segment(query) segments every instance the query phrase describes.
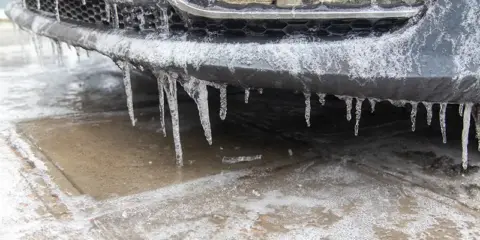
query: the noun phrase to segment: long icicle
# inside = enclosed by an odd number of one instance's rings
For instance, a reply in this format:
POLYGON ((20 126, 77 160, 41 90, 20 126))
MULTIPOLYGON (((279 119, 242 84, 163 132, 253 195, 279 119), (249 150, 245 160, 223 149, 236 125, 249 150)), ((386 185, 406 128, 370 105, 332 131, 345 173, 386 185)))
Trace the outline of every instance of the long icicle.
POLYGON ((197 79, 193 77, 183 76, 184 80, 183 86, 188 95, 195 101, 199 114, 201 124, 204 131, 205 137, 210 146, 212 145, 212 141, 211 128, 209 114, 208 95, 207 82, 202 80, 197 79))
POLYGON ((81 60, 80 51, 79 47, 74 46, 75 51, 77 56, 77 62, 80 62, 81 60))
POLYGON ((32 41, 35 49, 39 64, 42 66, 44 66, 43 59, 43 53, 41 48, 41 44, 40 43, 37 35, 36 34, 32 34, 32 41))
POLYGON ((109 3, 107 2, 105 2, 105 7, 106 17, 106 21, 110 23, 111 19, 111 7, 109 3))
POLYGON ((473 103, 466 103, 465 105, 463 119, 462 141, 462 166, 465 171, 468 167, 468 138, 469 134, 470 122, 472 107, 473 103))
POLYGON ((250 92, 250 88, 246 88, 245 91, 244 97, 244 101, 247 105, 248 104, 250 92))
POLYGON ((179 124, 179 117, 178 106, 177 91, 176 78, 179 76, 174 73, 165 75, 167 76, 166 81, 164 85, 164 88, 166 95, 170 111, 172 123, 172 128, 175 148, 176 158, 176 162, 177 166, 182 167, 183 165, 183 153, 181 144, 179 124))
POLYGON ((412 131, 413 133, 416 129, 416 118, 417 114, 418 104, 417 102, 410 102, 412 108, 411 111, 411 115, 410 115, 412 126, 411 125, 412 131))
POLYGON ((429 125, 430 127, 431 123, 433 114, 432 107, 432 103, 426 102, 422 102, 426 109, 427 113, 427 125, 429 125))
POLYGON ((132 126, 135 126, 136 122, 135 116, 134 115, 133 96, 131 83, 130 74, 130 64, 126 61, 122 63, 123 78, 127 100, 127 105, 128 111, 132 126))
POLYGON ((63 55, 63 51, 62 44, 61 42, 57 40, 56 42, 57 50, 57 62, 59 66, 64 66, 63 55))
POLYGON ((355 124, 354 131, 355 136, 358 136, 359 128, 359 123, 361 118, 362 108, 362 104, 364 100, 365 99, 360 98, 356 98, 356 102, 355 111, 356 120, 355 124))
POLYGON ((377 100, 372 98, 367 99, 369 100, 371 108, 371 113, 374 113, 377 100))
POLYGON ((118 29, 119 27, 119 21, 118 12, 117 5, 115 2, 113 5, 114 23, 114 27, 118 29))
POLYGON ((345 102, 346 106, 346 118, 349 122, 351 120, 352 116, 351 117, 352 105, 352 97, 344 96, 339 96, 339 98, 345 102))
POLYGON ((476 106, 472 107, 472 114, 475 122, 475 126, 477 142, 478 146, 477 145, 477 150, 480 151, 480 110, 477 104, 476 106))
POLYGON ((460 104, 459 105, 459 110, 458 108, 459 112, 459 114, 462 118, 464 108, 464 104, 462 103, 460 104))
POLYGON ((446 129, 446 113, 447 103, 442 103, 440 104, 439 119, 441 130, 442 135, 443 143, 446 143, 447 142, 446 129))
POLYGON ((164 137, 166 137, 165 117, 165 107, 164 105, 165 101, 164 96, 164 90, 163 92, 164 86, 164 82, 165 76, 166 78, 164 71, 157 76, 157 82, 159 98, 159 110, 161 127, 164 137))
POLYGON ((220 110, 219 115, 221 120, 225 120, 227 113, 227 85, 225 84, 220 86, 220 110))
POLYGON ((55 12, 56 20, 59 21, 60 21, 59 6, 59 0, 55 0, 55 12))
POLYGON ((325 105, 326 101, 325 99, 326 95, 326 94, 321 93, 317 93, 319 99, 319 103, 323 106, 325 105))
POLYGON ((310 99, 311 97, 311 93, 305 92, 304 91, 305 103, 305 119, 308 127, 312 126, 311 125, 310 123, 311 105, 310 99))

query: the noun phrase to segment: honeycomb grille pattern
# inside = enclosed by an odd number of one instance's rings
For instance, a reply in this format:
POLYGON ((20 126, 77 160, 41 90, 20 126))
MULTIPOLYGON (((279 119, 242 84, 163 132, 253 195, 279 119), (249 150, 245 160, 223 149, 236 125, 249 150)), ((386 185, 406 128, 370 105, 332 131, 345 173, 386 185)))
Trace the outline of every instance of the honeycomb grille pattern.
MULTIPOLYGON (((105 8, 105 2, 97 0, 88 0, 84 6, 81 0, 59 0, 59 15, 62 20, 68 20, 80 22, 89 24, 104 25, 108 25, 105 8)), ((48 13, 55 15, 55 0, 41 0, 40 11, 48 13)), ((26 0, 27 7, 31 10, 38 11, 37 6, 37 0, 26 0)))
POLYGON ((294 35, 300 35, 324 37, 367 36, 373 34, 380 34, 394 30, 404 25, 408 19, 387 19, 389 18, 375 20, 359 19, 327 20, 263 20, 259 21, 231 20, 222 20, 218 21, 210 19, 200 18, 196 18, 192 21, 192 25, 188 30, 202 35, 220 34, 234 37, 257 36, 280 37, 294 35))
MULTIPOLYGON (((187 32, 192 35, 197 36, 214 35, 237 38, 254 37, 277 38, 294 35, 301 35, 319 37, 341 37, 379 35, 386 32, 391 32, 405 25, 408 19, 387 18, 374 20, 360 19, 325 20, 219 20, 190 16, 187 24, 171 6, 161 8, 157 5, 151 4, 147 5, 118 4, 117 8, 119 24, 119 28, 140 31, 168 31, 173 33, 182 32, 187 32)), ((112 14, 107 15, 104 2, 97 0, 87 0, 84 6, 81 0, 61 0, 59 4, 59 13, 62 20, 68 20, 90 24, 100 25, 113 27, 114 18, 112 9, 112 14)), ((55 14, 55 0, 41 0, 40 12, 47 13, 52 16, 55 14)), ((26 0, 27 6, 30 10, 37 11, 37 0, 26 0)))

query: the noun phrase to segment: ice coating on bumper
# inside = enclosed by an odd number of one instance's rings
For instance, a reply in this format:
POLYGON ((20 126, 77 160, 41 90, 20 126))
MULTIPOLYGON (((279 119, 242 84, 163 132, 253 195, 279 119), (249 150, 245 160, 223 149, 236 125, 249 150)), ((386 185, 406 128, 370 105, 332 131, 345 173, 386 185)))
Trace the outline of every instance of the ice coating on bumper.
MULTIPOLYGON (((466 0, 454 2, 457 8, 452 8, 450 0, 440 0, 430 5, 424 17, 415 25, 381 37, 369 37, 339 41, 308 40, 300 37, 265 43, 212 43, 210 38, 194 41, 186 41, 184 36, 167 38, 161 33, 146 34, 144 38, 127 37, 128 33, 122 30, 113 31, 101 31, 85 28, 72 30, 82 37, 75 40, 78 44, 90 49, 94 49, 106 55, 143 63, 148 63, 157 67, 178 67, 186 69, 190 66, 198 69, 201 66, 225 66, 227 62, 230 68, 243 67, 284 72, 292 76, 305 75, 315 76, 311 81, 324 81, 321 76, 340 73, 361 84, 376 82, 379 78, 396 79, 400 81, 415 81, 408 78, 426 74, 432 77, 452 76, 455 80, 451 89, 461 85, 464 81, 476 88, 480 89, 476 81, 466 77, 478 76, 480 60, 477 48, 480 41, 480 33, 478 23, 479 18, 472 6, 478 6, 478 0, 466 0), (453 22, 445 23, 445 19, 463 20, 462 27, 454 26, 453 22), (439 71, 428 71, 431 65, 443 66, 439 71)), ((15 19, 24 17, 14 2, 7 9, 8 15, 15 19)), ((469 94, 458 95, 452 100, 462 102, 463 98, 478 99, 478 92, 469 94)), ((43 35, 49 28, 49 24, 42 25, 33 30, 43 35)), ((39 19, 33 19, 34 23, 39 19)), ((40 22, 45 22, 43 18, 40 22)))

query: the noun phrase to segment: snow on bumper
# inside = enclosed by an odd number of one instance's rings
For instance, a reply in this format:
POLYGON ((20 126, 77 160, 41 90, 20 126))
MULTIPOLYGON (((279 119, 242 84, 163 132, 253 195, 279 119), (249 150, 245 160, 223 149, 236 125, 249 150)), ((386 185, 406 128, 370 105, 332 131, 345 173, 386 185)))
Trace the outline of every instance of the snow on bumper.
POLYGON ((480 74, 480 28, 477 24, 480 20, 476 10, 480 4, 478 0, 467 0, 455 1, 455 8, 451 7, 451 0, 440 0, 431 5, 426 13, 418 22, 399 31, 379 37, 370 37, 335 41, 309 40, 300 37, 265 43, 241 43, 209 38, 190 40, 183 36, 169 37, 157 33, 141 34, 120 30, 104 30, 57 21, 53 18, 44 17, 25 9, 19 1, 12 2, 6 9, 6 13, 16 24, 35 33, 88 49, 97 51, 114 59, 127 60, 136 65, 140 65, 146 68, 185 71, 196 78, 219 83, 226 83, 248 87, 272 87, 367 98, 456 103, 467 102, 480 102, 478 78, 480 74))

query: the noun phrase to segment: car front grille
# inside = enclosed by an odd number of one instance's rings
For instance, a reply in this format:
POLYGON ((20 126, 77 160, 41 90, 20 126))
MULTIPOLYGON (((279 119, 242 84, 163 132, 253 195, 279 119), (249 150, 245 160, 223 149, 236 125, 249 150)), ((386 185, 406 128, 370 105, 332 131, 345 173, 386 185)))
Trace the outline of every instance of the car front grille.
MULTIPOLYGON (((136 31, 168 31, 173 34, 185 32, 196 36, 214 35, 235 38, 260 37, 269 38, 278 38, 295 35, 302 35, 319 37, 323 38, 378 35, 395 30, 405 25, 408 19, 404 18, 362 19, 320 20, 240 20, 230 19, 219 20, 193 16, 187 16, 189 21, 184 21, 174 8, 168 5, 163 7, 153 4, 134 5, 127 3, 118 3, 117 7, 118 17, 118 28, 136 31)), ((59 14, 62 21, 72 22, 111 28, 115 27, 114 20, 113 7, 109 7, 111 11, 107 14, 105 1, 93 0, 87 0, 85 5, 79 0, 64 0, 59 2, 59 14)), ((55 0, 40 0, 40 9, 37 8, 37 0, 26 0, 27 9, 55 18, 55 0)))

